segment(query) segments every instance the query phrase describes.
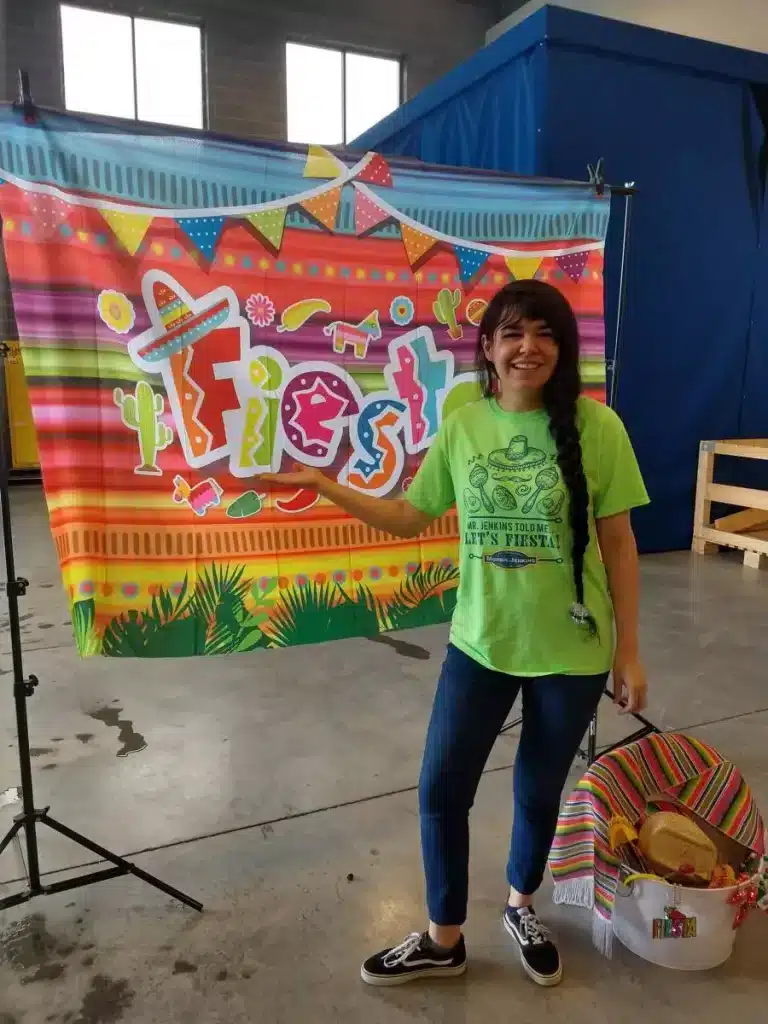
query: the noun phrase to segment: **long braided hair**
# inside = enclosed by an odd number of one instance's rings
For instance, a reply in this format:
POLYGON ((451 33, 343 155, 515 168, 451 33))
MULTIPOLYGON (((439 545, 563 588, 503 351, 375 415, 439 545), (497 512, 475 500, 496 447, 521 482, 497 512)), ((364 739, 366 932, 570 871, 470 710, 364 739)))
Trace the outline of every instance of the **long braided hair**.
POLYGON ((513 325, 523 319, 546 322, 558 347, 558 358, 553 374, 543 389, 543 405, 549 417, 550 432, 556 445, 558 466, 569 492, 569 519, 572 542, 571 559, 576 600, 569 609, 573 620, 594 635, 598 632, 596 622, 585 605, 584 588, 584 559, 589 540, 589 497, 577 419, 577 404, 582 388, 579 361, 579 334, 577 320, 566 298, 554 287, 538 280, 513 281, 500 290, 490 302, 479 326, 476 353, 476 365, 484 398, 492 398, 498 391, 497 371, 485 354, 484 339, 492 340, 497 330, 506 324, 513 325))

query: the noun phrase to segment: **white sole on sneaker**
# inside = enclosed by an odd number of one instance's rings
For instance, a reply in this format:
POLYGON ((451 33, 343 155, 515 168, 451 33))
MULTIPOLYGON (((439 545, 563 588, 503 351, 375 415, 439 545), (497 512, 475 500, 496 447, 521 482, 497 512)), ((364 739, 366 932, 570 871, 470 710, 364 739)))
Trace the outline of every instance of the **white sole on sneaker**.
POLYGON ((432 967, 406 974, 389 977, 385 976, 372 975, 361 967, 361 978, 366 984, 376 987, 394 987, 425 978, 455 978, 463 975, 467 969, 467 962, 459 966, 450 968, 432 967))
POLYGON ((515 941, 515 945, 518 951, 523 968, 527 975, 538 985, 544 987, 555 987, 561 983, 563 975, 562 959, 558 972, 553 975, 542 975, 531 968, 524 958, 522 949, 512 928, 508 922, 506 916, 502 918, 504 927, 507 932, 515 941))

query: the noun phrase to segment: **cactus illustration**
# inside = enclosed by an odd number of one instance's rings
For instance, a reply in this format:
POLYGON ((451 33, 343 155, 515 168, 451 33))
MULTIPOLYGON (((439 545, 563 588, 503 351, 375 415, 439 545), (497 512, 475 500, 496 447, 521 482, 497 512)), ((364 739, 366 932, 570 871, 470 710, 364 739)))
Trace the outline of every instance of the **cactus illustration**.
POLYGON ((123 424, 137 433, 141 464, 133 469, 136 475, 162 475, 162 471, 156 464, 157 453, 170 445, 173 440, 173 431, 159 420, 165 408, 165 400, 161 394, 156 394, 148 383, 141 381, 136 384, 134 395, 127 394, 119 387, 113 390, 113 400, 120 409, 123 424))
POLYGON ((436 300, 433 304, 433 309, 437 322, 441 323, 448 327, 448 333, 451 340, 458 341, 463 337, 463 328, 458 322, 456 314, 461 302, 462 294, 460 288, 453 291, 448 288, 443 288, 439 292, 436 300))

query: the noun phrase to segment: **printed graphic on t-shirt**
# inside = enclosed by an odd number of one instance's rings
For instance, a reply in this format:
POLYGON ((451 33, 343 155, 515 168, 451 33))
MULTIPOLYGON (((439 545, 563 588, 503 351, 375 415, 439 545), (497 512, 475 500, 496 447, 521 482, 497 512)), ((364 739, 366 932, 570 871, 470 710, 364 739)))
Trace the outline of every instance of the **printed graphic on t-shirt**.
POLYGON ((462 500, 465 516, 463 539, 469 557, 503 570, 522 568, 541 562, 563 563, 564 528, 562 515, 566 497, 566 490, 556 457, 530 445, 527 435, 515 434, 506 448, 497 449, 486 455, 477 454, 469 460, 467 484, 463 489, 462 500))

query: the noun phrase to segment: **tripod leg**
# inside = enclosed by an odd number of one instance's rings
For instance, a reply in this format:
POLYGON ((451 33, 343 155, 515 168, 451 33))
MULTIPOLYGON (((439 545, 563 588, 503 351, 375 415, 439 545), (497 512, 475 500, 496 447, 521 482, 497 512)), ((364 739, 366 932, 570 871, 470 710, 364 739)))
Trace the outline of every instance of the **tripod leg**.
POLYGON ((189 907, 197 911, 202 911, 203 904, 171 886, 123 858, 46 815, 41 820, 53 829, 72 841, 122 869, 126 873, 131 874, 189 907))
POLYGON ((18 833, 22 829, 24 822, 20 819, 15 821, 11 828, 0 842, 0 856, 12 841, 18 837, 18 833))

